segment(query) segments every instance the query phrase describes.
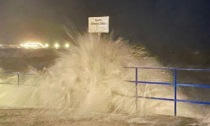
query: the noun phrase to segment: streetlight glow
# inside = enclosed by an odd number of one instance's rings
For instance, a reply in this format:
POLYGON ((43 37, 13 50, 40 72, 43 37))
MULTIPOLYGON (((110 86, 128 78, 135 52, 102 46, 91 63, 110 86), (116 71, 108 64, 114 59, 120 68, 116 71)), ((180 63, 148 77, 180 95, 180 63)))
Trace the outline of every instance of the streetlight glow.
POLYGON ((58 43, 55 43, 54 46, 57 50, 60 46, 58 43))
POLYGON ((69 43, 66 43, 65 46, 65 48, 69 48, 70 47, 69 43))

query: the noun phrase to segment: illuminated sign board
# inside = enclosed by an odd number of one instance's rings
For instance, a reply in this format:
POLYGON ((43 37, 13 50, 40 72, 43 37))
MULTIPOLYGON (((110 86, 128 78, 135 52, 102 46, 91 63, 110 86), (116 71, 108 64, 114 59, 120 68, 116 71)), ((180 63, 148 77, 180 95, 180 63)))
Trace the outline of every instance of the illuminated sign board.
POLYGON ((103 17, 89 17, 88 20, 88 32, 91 33, 109 33, 109 16, 105 16, 103 17))

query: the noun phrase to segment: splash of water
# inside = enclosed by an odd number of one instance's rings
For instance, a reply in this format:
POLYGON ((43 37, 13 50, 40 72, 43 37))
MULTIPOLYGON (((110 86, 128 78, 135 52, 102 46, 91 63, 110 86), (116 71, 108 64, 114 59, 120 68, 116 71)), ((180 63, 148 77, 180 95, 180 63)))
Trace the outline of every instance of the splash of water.
MULTIPOLYGON (((131 114, 136 113, 135 106, 135 85, 126 81, 127 80, 134 80, 135 75, 135 71, 124 67, 137 66, 150 66, 161 67, 161 65, 155 58, 147 57, 145 51, 142 51, 143 47, 137 50, 133 48, 121 39, 116 41, 110 39, 104 38, 98 42, 98 38, 96 36, 84 35, 77 40, 77 46, 72 47, 70 50, 62 53, 53 66, 44 71, 40 72, 32 78, 27 78, 23 85, 24 86, 1 86, 0 101, 0 105, 15 107, 40 108, 44 108, 56 110, 60 113, 81 114, 87 114, 95 112, 104 113, 126 113, 131 114), (34 86, 26 86, 28 85, 36 85, 34 86)), ((138 108, 137 112, 141 114, 160 114, 173 115, 173 102, 165 102, 140 99, 138 101, 138 108)), ((157 87, 149 85, 141 85, 138 90, 143 95, 173 98, 173 88, 164 86, 157 87)), ((170 73, 163 71, 141 71, 139 76, 142 80, 159 81, 171 81, 170 73)), ((180 105, 180 111, 179 115, 186 116, 192 116, 194 112, 193 109, 185 105, 180 105)), ((184 97, 184 95, 179 92, 179 97, 184 97)))

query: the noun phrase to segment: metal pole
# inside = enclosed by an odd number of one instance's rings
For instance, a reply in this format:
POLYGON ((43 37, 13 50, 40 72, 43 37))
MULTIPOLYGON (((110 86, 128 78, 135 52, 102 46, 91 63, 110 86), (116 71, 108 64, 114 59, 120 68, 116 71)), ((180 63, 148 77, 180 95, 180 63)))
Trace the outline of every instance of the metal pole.
POLYGON ((98 42, 100 42, 101 34, 102 33, 98 33, 98 42))
POLYGON ((138 109, 138 68, 135 68, 135 76, 136 74, 135 79, 136 91, 136 95, 135 93, 136 96, 135 99, 136 109, 136 113, 138 109))
POLYGON ((173 76, 174 90, 174 116, 177 116, 177 70, 175 69, 173 69, 173 76))
POLYGON ((17 73, 18 79, 18 87, 20 82, 20 77, 19 73, 17 73))

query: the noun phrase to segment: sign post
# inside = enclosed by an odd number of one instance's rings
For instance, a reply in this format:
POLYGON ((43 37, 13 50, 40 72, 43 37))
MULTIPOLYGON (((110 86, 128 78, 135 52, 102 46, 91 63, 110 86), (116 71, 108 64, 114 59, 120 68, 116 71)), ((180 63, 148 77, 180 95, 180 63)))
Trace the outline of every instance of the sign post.
POLYGON ((101 33, 109 33, 109 16, 106 16, 102 17, 89 17, 88 20, 88 32, 91 33, 98 33, 98 41, 100 41, 101 35, 101 33))

